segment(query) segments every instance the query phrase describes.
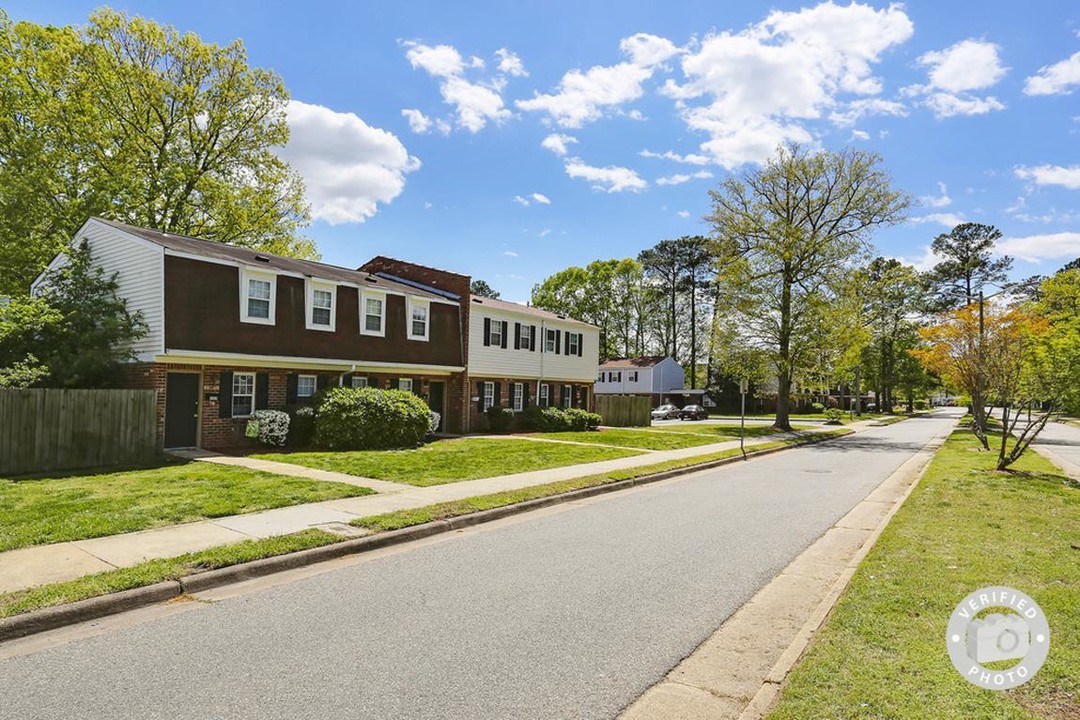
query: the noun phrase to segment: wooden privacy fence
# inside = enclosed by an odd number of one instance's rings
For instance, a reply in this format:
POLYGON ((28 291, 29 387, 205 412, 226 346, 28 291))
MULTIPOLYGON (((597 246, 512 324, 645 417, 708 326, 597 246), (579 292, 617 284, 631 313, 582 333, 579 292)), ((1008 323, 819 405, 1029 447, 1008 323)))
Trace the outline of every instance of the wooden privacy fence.
POLYGON ((604 425, 620 427, 649 426, 651 422, 651 399, 647 396, 619 395, 598 395, 594 395, 595 399, 596 412, 602 416, 604 425))
POLYGON ((0 475, 8 475, 148 462, 152 460, 157 452, 156 429, 156 391, 147 390, 31 389, 27 390, 0 389, 0 475))

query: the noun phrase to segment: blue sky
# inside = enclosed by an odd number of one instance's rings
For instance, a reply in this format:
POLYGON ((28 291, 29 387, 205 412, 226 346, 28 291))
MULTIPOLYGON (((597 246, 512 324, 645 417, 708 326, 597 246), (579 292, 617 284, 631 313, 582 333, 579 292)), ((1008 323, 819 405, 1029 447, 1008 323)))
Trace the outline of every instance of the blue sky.
MULTIPOLYGON (((308 230, 326 261, 354 267, 375 254, 388 254, 485 278, 508 299, 525 300, 532 285, 558 269, 600 258, 631 256, 665 238, 707 233, 708 189, 729 173, 747 170, 787 138, 830 149, 854 146, 880 153, 897 186, 917 200, 907 223, 877 234, 879 252, 924 265, 932 237, 965 220, 997 225, 1005 235, 1004 249, 1016 257, 1015 277, 1051 272, 1080 253, 1080 3, 1049 1, 968 3, 932 1, 886 4, 672 2, 659 7, 649 2, 367 2, 363 3, 151 2, 116 0, 110 5, 222 43, 242 38, 252 64, 271 68, 282 76, 294 99, 288 110, 294 139, 282 152, 305 177, 317 220, 308 230)), ((83 23, 96 2, 7 2, 4 7, 14 19, 57 24, 83 23)))

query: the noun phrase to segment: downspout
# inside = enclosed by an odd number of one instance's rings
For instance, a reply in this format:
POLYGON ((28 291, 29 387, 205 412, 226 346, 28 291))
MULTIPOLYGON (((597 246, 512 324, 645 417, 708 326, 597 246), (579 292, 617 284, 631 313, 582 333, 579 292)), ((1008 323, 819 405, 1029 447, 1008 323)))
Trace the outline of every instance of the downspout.
POLYGON ((338 387, 343 387, 344 377, 349 374, 355 373, 356 369, 356 363, 352 363, 350 370, 339 374, 338 383, 338 387))

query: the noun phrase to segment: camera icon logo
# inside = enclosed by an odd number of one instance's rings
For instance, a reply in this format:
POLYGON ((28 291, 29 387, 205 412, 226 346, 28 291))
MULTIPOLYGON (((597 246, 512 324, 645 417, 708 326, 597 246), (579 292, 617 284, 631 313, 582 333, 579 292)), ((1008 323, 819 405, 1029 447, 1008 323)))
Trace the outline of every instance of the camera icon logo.
POLYGON ((1047 618, 1036 602, 1029 596, 1015 589, 997 586, 979 589, 964 598, 952 613, 946 633, 947 648, 953 665, 964 678, 976 686, 991 690, 1008 690, 1029 681, 1045 662, 1049 652, 1050 633, 1047 618), (1003 662, 1018 661, 1008 668, 989 668, 985 665, 1003 662))
POLYGON ((989 662, 1022 659, 1027 655, 1030 647, 1030 630, 1027 622, 1020 615, 994 613, 982 619, 973 620, 967 627, 967 653, 969 658, 980 664, 989 662))

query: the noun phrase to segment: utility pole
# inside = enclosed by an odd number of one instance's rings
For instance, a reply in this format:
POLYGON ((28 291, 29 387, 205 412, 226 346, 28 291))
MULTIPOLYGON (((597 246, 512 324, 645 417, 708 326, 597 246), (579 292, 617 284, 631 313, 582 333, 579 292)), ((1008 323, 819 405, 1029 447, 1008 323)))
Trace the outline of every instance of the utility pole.
POLYGON ((748 390, 748 380, 743 377, 740 381, 741 411, 740 426, 740 450, 742 453, 744 460, 746 460, 746 456, 744 444, 745 436, 745 397, 748 390))

